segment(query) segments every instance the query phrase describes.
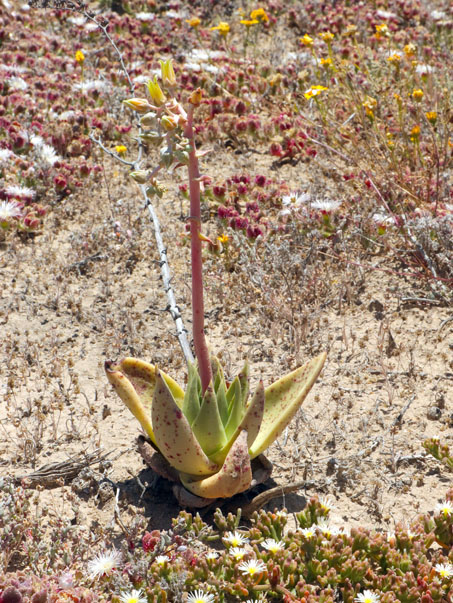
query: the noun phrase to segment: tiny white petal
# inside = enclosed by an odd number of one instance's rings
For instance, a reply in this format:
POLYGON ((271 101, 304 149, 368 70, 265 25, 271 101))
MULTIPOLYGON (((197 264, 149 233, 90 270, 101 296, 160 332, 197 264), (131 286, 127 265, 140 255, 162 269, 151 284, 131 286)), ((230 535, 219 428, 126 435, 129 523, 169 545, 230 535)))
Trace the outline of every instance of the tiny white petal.
POLYGON ((214 595, 205 593, 201 590, 197 590, 192 593, 188 594, 187 599, 187 603, 214 603, 215 599, 214 595))
POLYGON ((380 598, 379 595, 370 590, 365 590, 364 592, 359 594, 355 597, 354 602, 359 603, 379 603, 380 598))
POLYGON ((114 550, 106 553, 101 553, 96 556, 93 560, 88 563, 88 571, 91 578, 95 578, 100 577, 104 575, 110 575, 112 571, 120 565, 121 561, 121 554, 118 550, 114 550))

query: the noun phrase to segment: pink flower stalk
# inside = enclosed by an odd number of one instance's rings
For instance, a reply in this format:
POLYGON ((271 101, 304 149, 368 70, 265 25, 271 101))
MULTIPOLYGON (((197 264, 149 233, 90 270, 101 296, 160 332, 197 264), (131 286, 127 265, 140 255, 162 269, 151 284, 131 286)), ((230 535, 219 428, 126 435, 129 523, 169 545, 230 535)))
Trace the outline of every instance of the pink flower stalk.
POLYGON ((193 335, 195 354, 197 359, 202 388, 204 394, 212 379, 212 372, 208 347, 206 341, 204 329, 204 308, 202 262, 202 249, 200 236, 201 232, 200 180, 200 174, 194 139, 193 118, 194 105, 191 105, 188 111, 184 135, 190 142, 191 149, 189 155, 188 171, 189 175, 190 215, 191 249, 192 291, 192 305, 193 335))

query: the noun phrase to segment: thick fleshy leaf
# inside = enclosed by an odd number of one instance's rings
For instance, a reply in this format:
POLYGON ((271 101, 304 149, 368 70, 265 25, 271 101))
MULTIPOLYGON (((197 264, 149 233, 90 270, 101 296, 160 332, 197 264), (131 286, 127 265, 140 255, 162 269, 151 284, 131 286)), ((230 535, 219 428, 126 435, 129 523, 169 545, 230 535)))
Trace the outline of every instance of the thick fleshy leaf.
POLYGON ((252 477, 252 473, 247 441, 247 433, 243 430, 237 438, 230 450, 221 469, 215 474, 211 476, 197 481, 193 476, 181 474, 181 480, 183 484, 189 491, 198 496, 205 498, 228 498, 246 490, 250 487, 252 477))
POLYGON ((105 362, 105 371, 110 382, 123 402, 135 417, 139 421, 145 432, 150 438, 155 445, 156 443, 151 421, 149 409, 143 404, 142 400, 137 391, 128 378, 109 361, 105 362))
POLYGON ((152 406, 152 421, 155 439, 159 450, 172 466, 179 471, 196 475, 210 475, 218 470, 219 466, 210 461, 202 449, 181 409, 176 403, 160 371, 157 376, 152 406))
POLYGON ((218 358, 215 356, 211 356, 211 365, 214 383, 214 389, 216 393, 221 382, 225 380, 223 369, 218 358))
MULTIPOLYGON (((126 357, 119 364, 110 366, 112 371, 120 371, 131 383, 134 387, 144 407, 150 412, 156 381, 156 376, 157 370, 155 366, 142 360, 130 357, 126 357)), ((181 406, 184 398, 184 392, 180 386, 169 376, 162 372, 162 374, 178 406, 181 406)))
POLYGON ((220 416, 222 420, 222 424, 225 426, 228 420, 228 403, 226 397, 226 387, 224 379, 221 380, 218 387, 216 391, 217 403, 218 408, 220 416))
POLYGON ((209 455, 211 460, 219 464, 223 464, 225 458, 237 436, 242 430, 246 430, 248 434, 247 444, 250 449, 259 432, 264 413, 265 397, 263 382, 260 381, 252 398, 239 425, 225 446, 215 454, 209 455))
POLYGON ((283 431, 292 419, 316 380, 324 364, 326 357, 326 353, 322 353, 299 368, 280 379, 265 390, 265 403, 264 414, 260 430, 250 450, 250 455, 253 459, 266 449, 283 431))
POLYGON ((216 396, 211 382, 206 390, 197 416, 191 426, 193 432, 205 453, 209 456, 223 447, 226 443, 227 439, 217 404, 216 396))
POLYGON ((241 420, 244 413, 244 409, 242 401, 241 383, 239 377, 236 377, 228 389, 226 396, 229 403, 228 412, 228 420, 225 426, 225 431, 228 441, 230 439, 237 428, 241 420))
POLYGON ((246 359, 242 371, 239 373, 238 378, 241 385, 241 400, 243 408, 245 409, 248 397, 249 391, 249 365, 246 359))
POLYGON ((182 410, 190 425, 191 425, 199 413, 200 409, 199 391, 201 390, 201 384, 199 375, 197 369, 194 364, 190 363, 188 365, 188 381, 183 403, 182 410))

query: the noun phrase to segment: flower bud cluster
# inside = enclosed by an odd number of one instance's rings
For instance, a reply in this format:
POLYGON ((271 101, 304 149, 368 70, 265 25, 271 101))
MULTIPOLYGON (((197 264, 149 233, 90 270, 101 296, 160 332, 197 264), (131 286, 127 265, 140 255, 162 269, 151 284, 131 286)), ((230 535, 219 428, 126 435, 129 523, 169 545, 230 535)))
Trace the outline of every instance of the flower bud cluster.
MULTIPOLYGON (((184 129, 187 123, 187 113, 181 104, 174 96, 174 88, 177 82, 171 58, 166 61, 160 61, 161 69, 161 84, 157 75, 146 83, 149 98, 133 98, 122 101, 126 106, 141 115, 140 120, 141 131, 139 137, 142 144, 155 147, 159 150, 159 161, 157 169, 152 172, 145 170, 134 170, 130 175, 137 183, 144 185, 150 182, 146 192, 148 196, 156 195, 160 198, 165 190, 157 182, 154 177, 160 169, 172 170, 188 164, 191 147, 188 140, 184 135, 184 129)), ((188 101, 195 106, 201 103, 201 90, 195 90, 188 101)))

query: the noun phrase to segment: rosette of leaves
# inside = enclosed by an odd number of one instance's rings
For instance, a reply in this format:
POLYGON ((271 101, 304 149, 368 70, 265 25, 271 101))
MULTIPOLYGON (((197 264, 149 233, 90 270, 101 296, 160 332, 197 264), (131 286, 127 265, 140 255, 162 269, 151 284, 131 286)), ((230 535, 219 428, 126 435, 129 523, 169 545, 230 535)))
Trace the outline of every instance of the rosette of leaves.
POLYGON ((228 384, 218 358, 212 359, 212 380, 203 393, 199 374, 195 365, 190 365, 186 392, 170 377, 153 365, 138 359, 126 358, 116 365, 106 362, 106 372, 109 380, 122 400, 140 423, 155 448, 178 473, 181 482, 187 490, 199 497, 210 499, 230 497, 249 488, 252 480, 251 460, 261 454, 284 430, 298 410, 322 369, 327 354, 323 353, 266 388, 261 380, 249 400, 249 382, 248 365, 228 384))

